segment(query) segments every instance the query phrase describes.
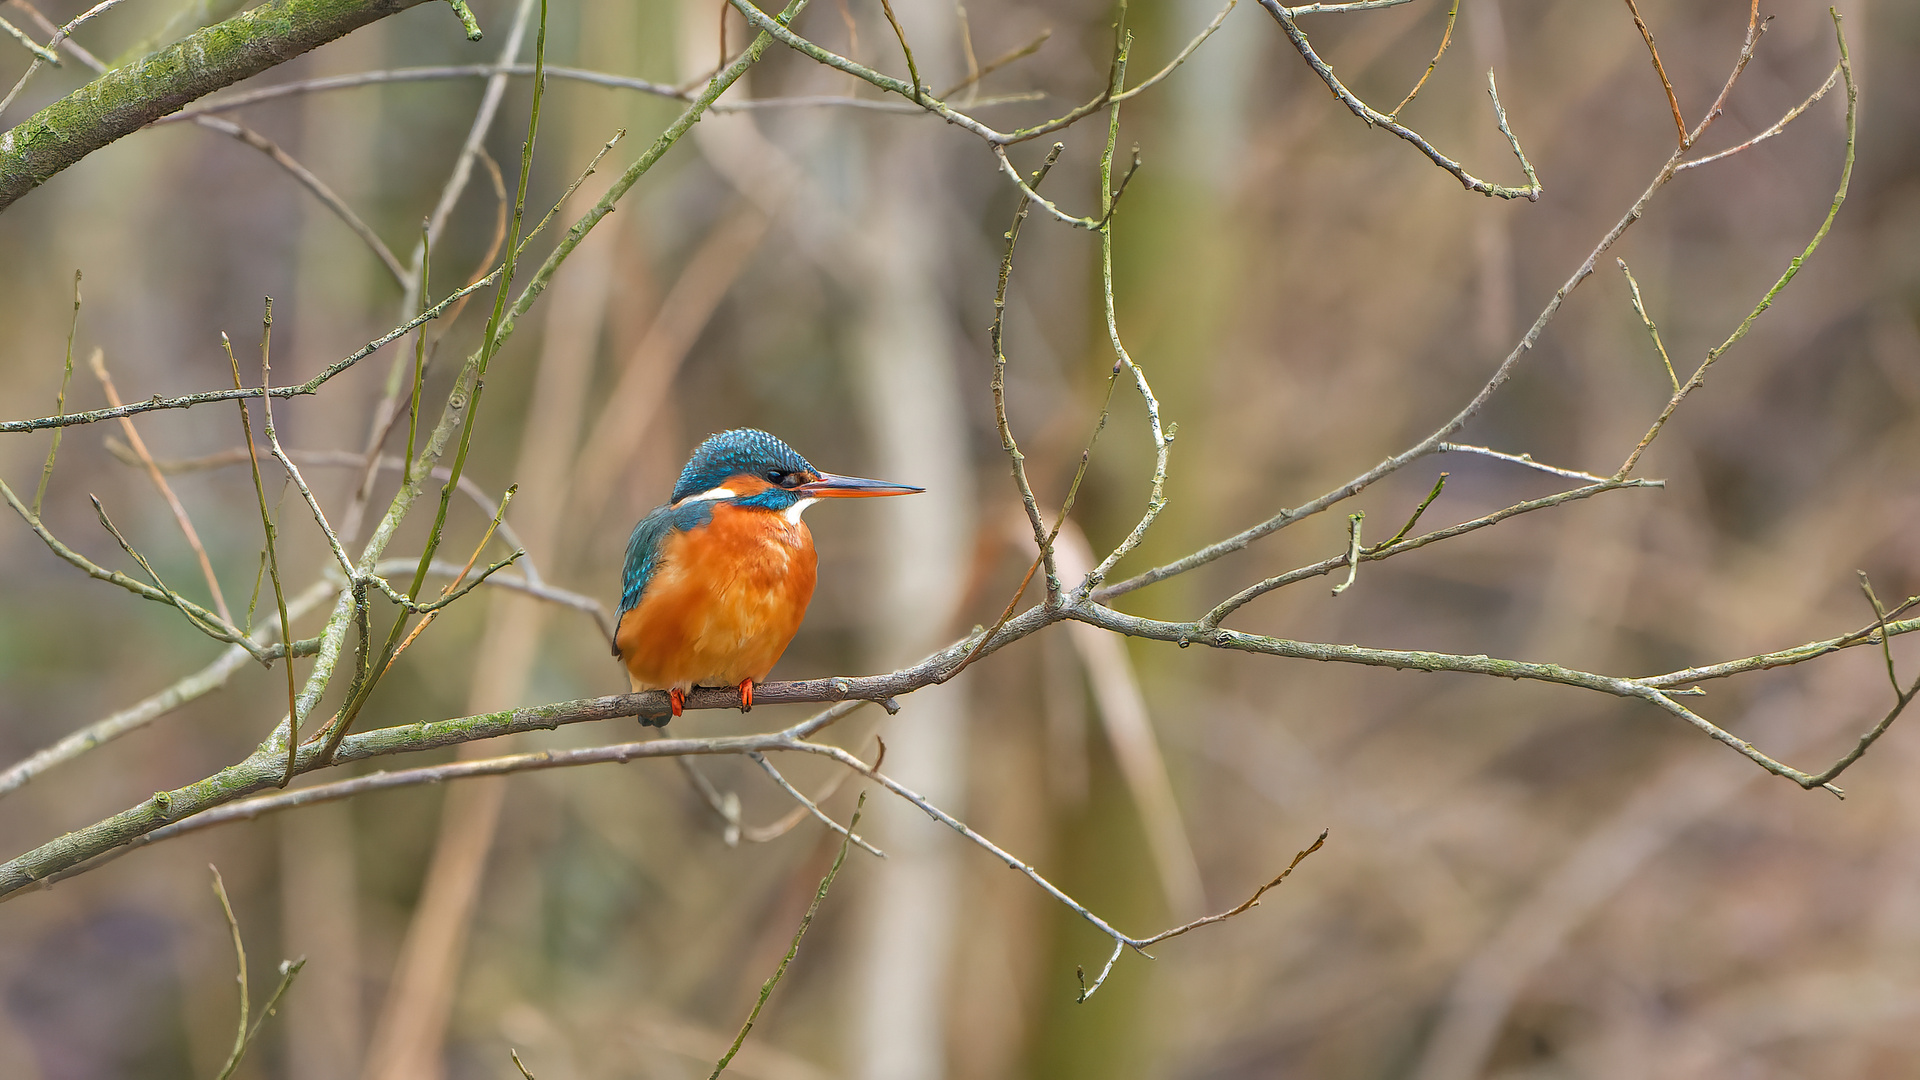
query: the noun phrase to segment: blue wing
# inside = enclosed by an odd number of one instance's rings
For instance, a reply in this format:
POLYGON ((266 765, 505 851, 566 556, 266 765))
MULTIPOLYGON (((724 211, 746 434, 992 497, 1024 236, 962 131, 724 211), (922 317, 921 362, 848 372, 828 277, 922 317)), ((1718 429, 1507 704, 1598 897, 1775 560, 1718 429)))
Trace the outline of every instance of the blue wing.
POLYGON ((660 506, 647 515, 635 526, 629 540, 623 578, 622 593, 616 620, 638 605, 647 587, 658 568, 664 540, 669 533, 688 531, 706 526, 712 519, 713 505, 712 501, 702 501, 678 506, 660 506))

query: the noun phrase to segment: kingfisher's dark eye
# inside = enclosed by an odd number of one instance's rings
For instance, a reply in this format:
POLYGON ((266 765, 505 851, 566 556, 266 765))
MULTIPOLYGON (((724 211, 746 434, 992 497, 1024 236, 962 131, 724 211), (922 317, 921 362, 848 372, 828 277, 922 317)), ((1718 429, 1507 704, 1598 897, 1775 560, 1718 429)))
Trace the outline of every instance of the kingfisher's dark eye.
POLYGON ((767 471, 764 475, 767 481, 780 487, 790 489, 795 487, 803 481, 799 474, 773 469, 767 471))
POLYGON ((770 469, 763 475, 768 482, 775 484, 781 484, 786 474, 779 470, 775 469, 770 469))

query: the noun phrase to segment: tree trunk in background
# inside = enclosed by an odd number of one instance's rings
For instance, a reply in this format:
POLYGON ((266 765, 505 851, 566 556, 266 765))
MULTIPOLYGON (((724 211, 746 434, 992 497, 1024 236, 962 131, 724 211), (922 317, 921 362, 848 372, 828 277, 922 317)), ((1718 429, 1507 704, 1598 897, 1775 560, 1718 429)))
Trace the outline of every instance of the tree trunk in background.
MULTIPOLYGON (((438 841, 368 1056, 367 1080, 435 1080, 444 1075, 444 1050, 478 893, 507 792, 504 778, 448 787, 438 841)), ((609 294, 617 229, 586 242, 554 282, 513 479, 520 484, 512 517, 523 544, 549 575, 555 571, 570 482, 585 417, 609 294)), ((475 655, 469 712, 522 705, 552 607, 524 596, 501 592, 491 596, 486 629, 475 655)), ((574 162, 589 159, 618 121, 607 114, 620 103, 603 98, 567 112, 559 159, 574 162)), ((577 53, 585 62, 619 70, 630 58, 595 42, 608 40, 604 25, 583 12, 577 53)), ((561 213, 561 220, 574 220, 599 197, 614 174, 605 171, 578 191, 561 213)), ((505 749, 496 743, 462 745, 460 757, 482 757, 505 749)))
MULTIPOLYGON (((875 450, 875 474, 928 487, 926 493, 876 506, 873 562, 880 585, 867 667, 882 671, 911 662, 948 639, 964 584, 975 531, 973 473, 953 351, 954 325, 940 295, 944 271, 956 245, 945 223, 952 219, 941 151, 952 143, 945 132, 924 128, 900 138, 873 168, 862 268, 868 276, 851 376, 875 450)), ((945 1024, 959 892, 961 851, 946 831, 906 804, 881 799, 869 804, 870 832, 891 857, 865 875, 860 971, 853 1032, 855 1076, 876 1080, 934 1080, 946 1074, 945 1024)), ((956 815, 963 815, 966 785, 965 676, 951 685, 915 695, 885 728, 888 773, 956 815)), ((943 54, 931 6, 909 31, 922 65, 943 54)))

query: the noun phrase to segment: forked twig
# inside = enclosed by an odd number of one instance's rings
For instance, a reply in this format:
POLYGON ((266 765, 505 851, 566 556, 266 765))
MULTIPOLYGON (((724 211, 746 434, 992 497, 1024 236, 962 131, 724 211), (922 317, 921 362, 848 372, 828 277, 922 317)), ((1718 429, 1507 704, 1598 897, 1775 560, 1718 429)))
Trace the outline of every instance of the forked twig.
POLYGON ((1839 67, 1847 90, 1846 135, 1843 165, 1837 188, 1827 213, 1812 238, 1750 312, 1722 343, 1711 350, 1687 382, 1677 389, 1645 435, 1629 454, 1616 474, 1616 479, 1627 476, 1685 399, 1705 382, 1708 371, 1716 361, 1747 334, 1758 317, 1770 307, 1774 300, 1798 274, 1802 266, 1824 240, 1847 197, 1855 159, 1857 128, 1857 91, 1851 71, 1849 54, 1842 27, 1842 18, 1837 10, 1830 9, 1839 55, 1839 67))
MULTIPOLYGON (((1401 124, 1392 116, 1374 109, 1353 93, 1336 76, 1331 66, 1317 54, 1295 20, 1296 15, 1335 9, 1324 4, 1289 9, 1276 0, 1258 0, 1279 24, 1296 50, 1333 94, 1352 112, 1372 126, 1380 127, 1415 146, 1435 164, 1455 177, 1466 189, 1491 197, 1537 201, 1543 189, 1533 169, 1508 125, 1489 70, 1488 81, 1499 128, 1508 141, 1528 182, 1524 187, 1497 185, 1474 176, 1460 163, 1442 153, 1417 132, 1401 124)), ((1392 6, 1388 4, 1355 3, 1337 6, 1343 10, 1357 10, 1370 6, 1392 6)))

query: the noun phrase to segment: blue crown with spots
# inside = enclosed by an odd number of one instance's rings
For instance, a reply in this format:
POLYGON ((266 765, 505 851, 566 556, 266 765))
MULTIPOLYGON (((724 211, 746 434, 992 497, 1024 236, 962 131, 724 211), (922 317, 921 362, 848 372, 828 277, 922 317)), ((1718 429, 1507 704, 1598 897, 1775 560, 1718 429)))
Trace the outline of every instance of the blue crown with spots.
POLYGON ((818 474, 819 470, 779 438, 758 429, 735 429, 712 435, 697 447, 683 470, 671 496, 673 503, 724 485, 731 478, 738 475, 764 476, 769 472, 818 474))

